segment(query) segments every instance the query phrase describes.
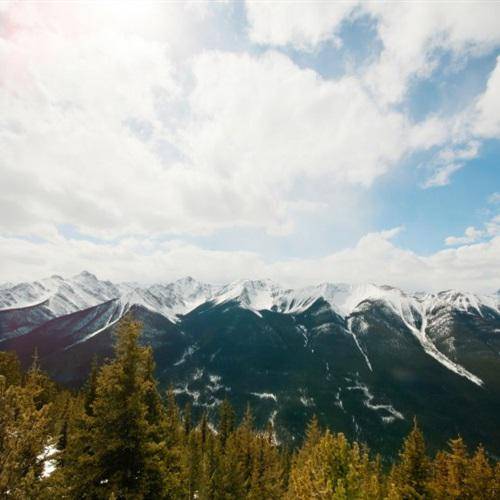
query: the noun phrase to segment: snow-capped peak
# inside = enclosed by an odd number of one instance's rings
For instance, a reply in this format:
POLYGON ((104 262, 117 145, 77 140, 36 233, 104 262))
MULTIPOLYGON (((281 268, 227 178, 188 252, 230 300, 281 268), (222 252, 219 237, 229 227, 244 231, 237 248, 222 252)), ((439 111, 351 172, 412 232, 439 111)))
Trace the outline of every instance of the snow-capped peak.
POLYGON ((243 307, 257 312, 261 310, 271 310, 279 296, 283 294, 285 290, 271 280, 267 279, 263 280, 246 280, 238 280, 222 287, 216 294, 213 299, 214 303, 219 304, 231 301, 237 301, 243 307))
POLYGON ((75 280, 85 281, 94 282, 98 280, 96 276, 93 274, 85 270, 83 270, 83 271, 73 277, 72 279, 75 280))
POLYGON ((466 313, 474 312, 482 316, 485 308, 491 309, 496 312, 500 312, 500 295, 482 295, 454 290, 447 290, 433 294, 427 294, 423 295, 422 300, 427 306, 428 310, 432 311, 442 307, 448 307, 466 313))
POLYGON ((286 289, 271 280, 240 280, 221 286, 217 286, 199 282, 191 277, 186 277, 170 283, 147 286, 134 283, 113 284, 109 281, 102 281, 87 271, 66 279, 56 275, 35 282, 0 286, 0 309, 22 308, 41 304, 52 317, 58 317, 112 300, 120 300, 122 314, 134 305, 140 305, 165 316, 174 322, 203 303, 220 304, 234 302, 260 316, 262 310, 272 310, 287 314, 298 314, 310 308, 317 300, 322 299, 339 315, 346 319, 346 327, 358 341, 355 332, 351 331, 353 313, 361 312, 367 302, 380 302, 398 316, 419 341, 426 352, 451 370, 479 385, 481 380, 448 358, 436 348, 426 331, 428 319, 443 310, 482 316, 487 313, 500 314, 500 293, 488 296, 450 290, 434 293, 407 293, 397 288, 372 284, 358 285, 328 283, 296 289, 286 289))
POLYGON ((364 301, 383 301, 396 311, 401 311, 409 320, 413 310, 424 307, 428 312, 444 306, 464 312, 473 312, 481 314, 485 307, 499 312, 500 295, 479 295, 451 290, 435 293, 421 293, 409 294, 397 288, 372 284, 356 285, 326 282, 315 286, 293 289, 287 289, 269 279, 257 280, 246 279, 219 286, 202 283, 189 276, 169 283, 147 286, 129 283, 114 284, 108 281, 102 281, 86 270, 68 279, 55 275, 32 283, 6 284, 0 288, 0 308, 18 308, 49 301, 48 307, 58 316, 117 298, 130 305, 138 303, 172 318, 186 313, 205 302, 219 304, 235 300, 243 307, 256 311, 273 309, 283 313, 299 313, 307 309, 321 297, 340 315, 347 317, 364 301))
POLYGON ((351 285, 343 283, 322 283, 320 285, 288 290, 280 297, 276 304, 278 311, 286 313, 298 313, 307 309, 320 298, 326 301, 337 314, 346 317, 354 311, 357 306, 367 300, 375 301, 380 300, 387 301, 399 307, 400 302, 406 300, 406 296, 404 292, 396 288, 385 286, 380 286, 373 284, 355 285, 351 285))

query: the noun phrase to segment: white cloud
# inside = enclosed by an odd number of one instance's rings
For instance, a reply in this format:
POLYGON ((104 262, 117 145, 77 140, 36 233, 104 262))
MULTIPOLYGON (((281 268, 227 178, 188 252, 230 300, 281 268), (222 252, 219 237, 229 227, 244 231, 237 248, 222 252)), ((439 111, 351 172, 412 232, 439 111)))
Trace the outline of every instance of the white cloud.
POLYGON ((479 97, 476 106, 477 114, 473 128, 474 133, 480 136, 488 138, 500 138, 500 55, 497 59, 496 66, 489 78, 485 92, 479 97))
POLYGON ((493 2, 480 2, 473 4, 458 2, 417 2, 393 3, 371 2, 364 7, 378 19, 378 33, 384 47, 378 60, 368 72, 366 76, 367 82, 383 100, 390 103, 397 102, 403 98, 412 77, 421 78, 429 75, 436 66, 440 55, 439 51, 448 51, 461 62, 470 55, 476 55, 489 51, 500 44, 500 31, 498 27, 498 19, 500 15, 500 4, 493 2))
POLYGON ((246 0, 246 10, 249 27, 249 36, 255 43, 278 46, 292 45, 298 49, 311 50, 320 43, 329 40, 336 40, 335 35, 341 24, 352 12, 357 2, 264 2, 256 0, 246 0))
MULTIPOLYGON (((368 187, 414 148, 428 147, 429 137, 421 132, 416 135, 402 112, 380 111, 358 80, 349 76, 334 82, 321 79, 314 71, 301 69, 285 56, 271 51, 258 56, 209 51, 193 55, 179 67, 164 34, 154 28, 148 37, 142 36, 144 21, 140 14, 134 25, 134 4, 127 5, 117 24, 109 23, 109 11, 89 10, 92 23, 79 11, 75 15, 69 6, 54 11, 42 4, 43 17, 20 16, 10 23, 16 28, 3 38, 0 48, 0 68, 0 140, 3 183, 0 201, 7 215, 0 220, 0 229, 9 234, 39 234, 43 226, 71 224, 86 234, 103 237, 134 234, 205 233, 228 227, 261 226, 274 235, 292 231, 295 214, 334 204, 335 192, 354 186, 368 187), (72 13, 78 22, 62 23, 72 13), (307 186, 314 196, 304 194, 307 186)), ((183 26, 182 11, 174 14, 183 26)))
POLYGON ((370 99, 355 78, 346 78, 334 82, 321 79, 314 71, 300 69, 287 57, 275 52, 268 52, 256 57, 242 54, 208 53, 197 59, 194 68, 196 83, 194 91, 190 97, 192 121, 184 133, 187 137, 186 153, 198 164, 206 164, 225 177, 241 177, 247 187, 254 185, 257 181, 286 189, 300 176, 313 179, 323 176, 340 183, 368 185, 387 170, 406 151, 410 126, 401 113, 382 113, 370 99))
POLYGON ((86 241, 61 239, 42 243, 36 243, 20 239, 0 237, 0 261, 10 263, 1 275, 4 281, 30 280, 53 274, 72 275, 86 268, 104 279, 148 282, 169 281, 189 274, 199 279, 217 283, 243 278, 269 277, 287 286, 298 286, 326 281, 360 283, 372 282, 397 286, 412 290, 437 290, 451 288, 488 293, 496 290, 499 286, 500 264, 498 257, 500 250, 500 235, 485 242, 441 251, 428 256, 422 256, 397 246, 390 240, 401 230, 397 228, 385 232, 368 234, 361 238, 355 246, 317 259, 296 259, 267 262, 260 255, 250 252, 211 251, 181 242, 158 243, 147 239, 127 239, 115 244, 100 245, 86 241))
MULTIPOLYGON (((423 188, 442 186, 449 184, 454 173, 464 167, 466 162, 478 156, 482 141, 489 139, 500 139, 500 57, 498 57, 495 67, 488 78, 485 90, 463 108, 463 110, 452 116, 445 119, 429 118, 426 122, 428 126, 418 136, 426 135, 436 140, 435 144, 449 144, 436 154, 428 167, 433 172, 423 184, 423 188)), ((417 125, 414 130, 419 130, 417 125)))
POLYGON ((495 192, 491 194, 488 199, 488 202, 492 204, 500 203, 500 192, 495 192))
POLYGON ((433 171, 430 177, 423 183, 422 187, 426 188, 443 186, 448 185, 451 181, 451 176, 457 171, 463 168, 465 162, 477 156, 479 149, 479 141, 470 140, 465 144, 457 144, 441 150, 434 158, 428 167, 433 171))
POLYGON ((480 2, 473 4, 461 2, 402 2, 398 3, 376 2, 262 2, 246 1, 250 38, 259 43, 277 46, 291 45, 298 49, 312 49, 326 40, 335 40, 341 23, 354 15, 368 14, 377 22, 377 33, 383 48, 378 58, 368 70, 364 79, 381 101, 387 103, 397 103, 404 97, 411 79, 428 76, 435 68, 441 51, 448 51, 458 59, 480 54, 500 45, 500 32, 498 25, 500 6, 497 2, 480 2))
POLYGON ((436 168, 433 174, 423 183, 422 187, 427 188, 434 187, 438 187, 448 185, 451 181, 451 176, 457 171, 463 168, 463 164, 451 163, 446 163, 436 168))
POLYGON ((445 244, 449 246, 453 246, 472 243, 478 239, 483 236, 483 231, 479 230, 472 226, 466 228, 463 236, 458 237, 450 236, 445 239, 445 244))
POLYGON ((258 181, 246 186, 218 171, 213 164, 182 163, 177 145, 189 84, 185 82, 191 66, 185 62, 179 65, 179 53, 171 46, 180 43, 181 54, 198 43, 200 17, 196 6, 133 3, 73 4, 13 4, 2 25, 9 28, 0 34, 0 133, 2 184, 1 203, 4 210, 0 228, 7 233, 40 234, 41 228, 56 224, 73 224, 84 233, 102 236, 172 232, 201 233, 233 225, 263 225, 277 231, 287 226, 286 214, 305 205, 276 199, 271 192, 260 192, 258 181))
POLYGON ((176 91, 171 68, 165 58, 162 45, 136 37, 127 37, 102 32, 68 41, 62 35, 46 32, 33 38, 27 34, 7 40, 0 48, 0 63, 2 84, 0 88, 0 131, 2 183, 2 202, 12 206, 2 219, 2 227, 18 226, 21 231, 30 230, 32 224, 75 223, 84 230, 97 232, 121 225, 124 230, 135 230, 140 223, 141 212, 149 205, 154 218, 160 187, 150 180, 165 175, 158 160, 148 147, 135 137, 125 124, 128 118, 135 117, 156 123, 155 90, 167 102, 176 91), (17 71, 7 71, 13 60, 17 62, 17 71))
MULTIPOLYGON (((470 4, 462 3, 424 2, 389 3, 379 2, 346 2, 336 3, 314 2, 280 3, 246 1, 250 37, 259 43, 274 46, 291 46, 300 50, 312 50, 327 40, 337 40, 339 29, 344 21, 368 14, 375 22, 377 34, 382 46, 381 52, 369 67, 360 69, 357 78, 361 86, 370 88, 373 103, 378 106, 397 104, 404 100, 413 80, 427 78, 440 63, 443 53, 449 53, 454 60, 447 69, 460 68, 468 57, 475 57, 492 50, 500 45, 500 33, 497 20, 500 16, 500 4, 493 2, 470 4)), ((447 149, 435 157, 429 166, 431 173, 422 187, 434 187, 448 185, 453 174, 464 166, 464 162, 478 155, 479 147, 477 140, 500 135, 500 63, 489 79, 487 90, 473 103, 464 103, 464 108, 454 116, 443 118, 432 116, 421 127, 418 123, 413 132, 414 141, 421 141, 416 148, 422 147, 422 141, 427 141, 428 147, 448 144, 447 149), (463 155, 465 149, 472 154, 463 155)))
MULTIPOLYGON (((454 246, 468 244, 475 242, 481 239, 485 239, 500 236, 500 214, 497 214, 485 222, 483 229, 478 229, 472 226, 467 227, 463 236, 456 237, 454 236, 450 236, 445 239, 445 244, 449 246, 454 246)), ((498 193, 495 193, 489 197, 488 201, 495 204, 495 195, 498 193)))
POLYGON ((498 214, 485 224, 486 230, 488 234, 489 235, 493 237, 498 236, 500 236, 500 214, 498 214))

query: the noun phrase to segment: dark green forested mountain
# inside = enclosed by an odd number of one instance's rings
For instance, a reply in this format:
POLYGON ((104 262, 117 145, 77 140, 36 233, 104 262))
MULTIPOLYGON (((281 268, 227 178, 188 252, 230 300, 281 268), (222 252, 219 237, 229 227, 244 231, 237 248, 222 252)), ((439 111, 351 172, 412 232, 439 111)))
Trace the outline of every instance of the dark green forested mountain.
POLYGON ((162 396, 154 375, 155 367, 152 348, 139 345, 141 325, 129 314, 119 322, 113 356, 99 367, 95 362, 83 389, 71 392, 55 384, 41 369, 36 355, 27 372, 23 373, 16 354, 0 351, 0 494, 1 498, 122 499, 388 499, 497 499, 500 493, 500 465, 489 458, 481 446, 471 453, 461 438, 452 439, 444 450, 429 454, 424 437, 415 420, 394 461, 383 461, 362 443, 348 440, 344 434, 322 428, 315 416, 308 422, 303 442, 291 448, 278 442, 273 422, 258 430, 250 406, 239 419, 227 398, 219 405, 216 418, 210 418, 207 411, 194 418, 189 404, 179 408, 172 387, 162 396))
POLYGON ((194 419, 205 413, 213 421, 223 400, 229 399, 240 419, 250 404, 256 426, 263 429, 271 422, 280 441, 292 447, 302 439, 307 424, 314 414, 321 425, 343 433, 350 439, 364 442, 387 459, 395 456, 416 415, 432 451, 443 447, 450 438, 460 435, 471 448, 482 444, 492 456, 500 456, 500 377, 500 315, 496 298, 449 291, 438 294, 407 294, 392 287, 327 285, 287 291, 268 281, 240 282, 217 288, 188 279, 165 285, 155 285, 146 289, 100 281, 87 272, 68 280, 57 277, 0 291, 4 306, 0 313, 0 350, 15 351, 26 369, 36 348, 41 366, 53 379, 67 387, 80 388, 88 376, 93 357, 100 363, 113 354, 113 327, 126 311, 143 324, 142 345, 151 346, 156 367, 155 375, 163 392, 171 384, 180 406, 190 403, 194 419))

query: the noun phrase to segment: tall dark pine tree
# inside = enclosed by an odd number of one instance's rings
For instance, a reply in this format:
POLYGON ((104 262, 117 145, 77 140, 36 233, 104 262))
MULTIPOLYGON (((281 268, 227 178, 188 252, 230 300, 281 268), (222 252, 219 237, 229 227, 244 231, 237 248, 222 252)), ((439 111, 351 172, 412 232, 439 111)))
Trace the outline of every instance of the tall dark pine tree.
MULTIPOLYGON (((8 375, 0 374, 0 498, 37 498, 41 496, 44 485, 41 481, 43 469, 43 452, 49 440, 51 402, 47 399, 53 386, 48 379, 40 370, 36 358, 26 377, 24 385, 18 385, 19 376, 10 377, 10 385, 8 385, 8 375)), ((9 364, 17 372, 17 363, 10 357, 9 364)))
POLYGON ((389 479, 403 498, 425 498, 426 486, 429 476, 429 459, 426 453, 426 447, 424 437, 415 420, 414 425, 412 430, 405 440, 400 454, 398 463, 394 466, 389 479))
POLYGON ((18 358, 15 353, 11 352, 0 351, 0 376, 3 376, 5 381, 6 386, 13 385, 21 385, 22 375, 21 366, 18 358))
POLYGON ((219 408, 219 415, 218 432, 218 436, 223 449, 229 436, 233 431, 235 427, 236 416, 234 410, 231 405, 227 399, 225 399, 219 408))
MULTIPOLYGON (((118 328, 115 360, 101 368, 95 380, 91 379, 83 403, 84 415, 79 417, 84 423, 80 428, 79 447, 86 441, 83 457, 76 458, 77 468, 83 480, 89 482, 81 488, 71 487, 85 498, 85 491, 93 492, 91 498, 108 498, 112 493, 118 498, 173 498, 172 489, 177 490, 180 482, 169 466, 171 459, 165 434, 165 413, 153 376, 154 365, 151 350, 140 346, 138 342, 141 326, 128 315, 120 323, 118 328)), ((79 482, 79 477, 72 476, 67 481, 79 482)))

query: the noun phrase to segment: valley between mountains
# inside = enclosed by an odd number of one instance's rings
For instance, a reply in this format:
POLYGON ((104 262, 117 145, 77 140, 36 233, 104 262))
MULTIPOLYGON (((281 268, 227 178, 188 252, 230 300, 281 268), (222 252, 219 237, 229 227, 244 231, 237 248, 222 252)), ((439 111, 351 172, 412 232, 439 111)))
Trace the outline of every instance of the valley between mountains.
POLYGON ((269 280, 244 280, 222 285, 203 284, 191 278, 151 286, 103 281, 86 271, 70 278, 55 276, 29 283, 0 285, 0 350, 14 350, 26 367, 37 350, 43 368, 60 383, 76 388, 86 379, 93 357, 101 361, 112 354, 113 327, 128 311, 145 325, 141 342, 153 346, 158 379, 164 388, 172 384, 180 404, 191 403, 196 412, 208 411, 211 416, 226 397, 241 414, 250 403, 260 427, 272 420, 279 439, 292 444, 300 439, 307 421, 315 414, 321 422, 356 439, 387 456, 393 454, 417 417, 432 447, 442 446, 446 439, 460 434, 472 447, 481 442, 492 455, 500 456, 500 294, 478 295, 452 290, 435 293, 407 293, 391 286, 333 284, 329 283, 298 289, 287 289, 269 280))

